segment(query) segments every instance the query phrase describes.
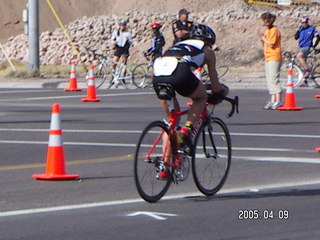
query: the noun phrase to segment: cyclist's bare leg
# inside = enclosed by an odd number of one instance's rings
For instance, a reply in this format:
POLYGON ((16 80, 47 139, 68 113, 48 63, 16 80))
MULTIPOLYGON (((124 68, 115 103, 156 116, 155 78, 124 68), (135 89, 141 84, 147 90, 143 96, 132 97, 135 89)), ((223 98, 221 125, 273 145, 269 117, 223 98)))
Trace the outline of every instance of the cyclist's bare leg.
MULTIPOLYGON (((170 163, 170 159, 171 157, 172 151, 168 136, 169 135, 165 134, 162 137, 162 142, 163 140, 162 147, 163 157, 163 161, 166 163, 170 163)), ((169 169, 166 166, 165 165, 165 170, 169 169)))
POLYGON ((128 56, 122 56, 122 62, 125 66, 126 65, 128 60, 128 56))
MULTIPOLYGON (((125 66, 126 65, 128 60, 128 56, 122 56, 122 62, 125 66)), ((124 76, 126 76, 126 69, 123 73, 124 76)))
MULTIPOLYGON (((170 113, 167 100, 161 100, 160 98, 160 104, 162 108, 164 113, 166 114, 168 120, 170 117, 170 113)), ((176 111, 180 111, 180 107, 178 102, 175 96, 173 99, 174 105, 175 112, 176 111)), ((180 116, 177 120, 177 124, 179 124, 180 116)))
POLYGON ((191 94, 192 95, 187 96, 193 100, 193 105, 190 107, 187 118, 187 122, 194 124, 198 119, 203 111, 204 108, 207 100, 207 93, 205 88, 203 84, 201 83, 200 83, 195 91, 191 94))
POLYGON ((298 52, 297 54, 297 58, 299 61, 301 65, 305 70, 305 72, 308 68, 308 67, 305 56, 304 55, 302 52, 298 52))
MULTIPOLYGON (((113 62, 116 63, 119 61, 120 57, 118 56, 114 56, 113 58, 113 62)), ((116 64, 114 64, 113 67, 114 69, 116 66, 116 64)))
MULTIPOLYGON (((162 146, 163 150, 164 162, 170 162, 170 158, 172 154, 172 150, 168 140, 168 135, 166 134, 164 134, 162 138, 163 142, 163 144, 162 146)), ((170 117, 170 113, 167 100, 162 100, 160 99, 159 101, 164 113, 166 114, 168 120, 170 117)), ((176 98, 174 97, 173 99, 175 112, 176 111, 180 111, 180 107, 178 102, 176 98)), ((179 117, 175 120, 177 121, 176 123, 178 126, 180 119, 180 117, 179 117)), ((167 170, 166 167, 165 170, 167 170)))

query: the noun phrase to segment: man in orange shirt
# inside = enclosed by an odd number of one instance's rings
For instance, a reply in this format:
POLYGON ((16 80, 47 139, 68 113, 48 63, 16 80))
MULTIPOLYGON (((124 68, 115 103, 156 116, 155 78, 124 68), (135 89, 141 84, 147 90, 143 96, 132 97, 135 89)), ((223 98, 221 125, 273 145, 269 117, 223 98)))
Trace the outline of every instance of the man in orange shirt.
POLYGON ((264 49, 265 63, 265 68, 267 84, 270 95, 270 100, 264 107, 264 109, 269 110, 276 110, 281 104, 281 95, 282 91, 280 83, 279 76, 281 65, 282 58, 281 49, 281 36, 280 32, 277 27, 273 25, 276 18, 276 16, 268 12, 261 15, 262 22, 262 26, 266 27, 264 34, 262 31, 258 31, 258 35, 260 39, 264 49))

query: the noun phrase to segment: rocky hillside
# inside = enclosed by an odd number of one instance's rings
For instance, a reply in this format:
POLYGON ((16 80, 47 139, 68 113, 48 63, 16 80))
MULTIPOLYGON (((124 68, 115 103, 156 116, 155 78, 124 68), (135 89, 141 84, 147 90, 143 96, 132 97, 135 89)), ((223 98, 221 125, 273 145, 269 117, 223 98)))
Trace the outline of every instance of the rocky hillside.
MULTIPOLYGON (((294 33, 299 25, 299 18, 303 15, 309 15, 313 24, 320 25, 318 17, 320 8, 318 7, 280 10, 282 9, 269 9, 245 4, 243 1, 233 1, 231 6, 229 0, 219 1, 197 1, 199 5, 191 4, 197 6, 190 15, 190 19, 197 23, 204 23, 213 27, 217 34, 218 39, 217 44, 221 51, 218 52, 219 64, 224 64, 240 66, 245 66, 255 64, 260 62, 262 58, 261 44, 257 39, 256 32, 261 26, 260 16, 265 10, 270 10, 278 16, 276 23, 280 29, 282 36, 283 50, 295 50, 297 45, 296 41, 293 38, 294 33), (200 11, 207 7, 208 11, 200 11)), ((89 63, 93 61, 96 54, 113 55, 109 42, 112 32, 116 29, 118 20, 122 18, 129 19, 129 27, 132 32, 134 39, 134 45, 131 50, 131 62, 143 61, 141 52, 149 48, 152 36, 150 35, 149 24, 153 21, 158 21, 164 24, 163 30, 167 43, 166 47, 169 47, 172 42, 171 22, 176 18, 176 11, 168 10, 169 3, 174 1, 162 1, 156 9, 158 13, 150 10, 157 1, 151 0, 150 2, 149 11, 141 11, 135 10, 142 8, 143 1, 136 1, 130 0, 127 5, 122 8, 126 9, 129 6, 136 9, 129 12, 116 14, 105 14, 100 16, 79 18, 67 25, 67 29, 70 35, 81 55, 81 60, 85 63, 89 63)), ((61 30, 57 28, 56 30, 42 32, 41 37, 40 50, 41 64, 69 64, 76 56, 61 30)), ((11 58, 16 59, 23 62, 27 62, 28 58, 27 37, 22 34, 15 37, 11 37, 5 45, 7 51, 11 58)), ((182 5, 176 4, 174 8, 179 9, 182 5)), ((114 1, 114 9, 118 2, 114 1)), ((96 1, 89 1, 87 2, 93 3, 96 1)), ((65 1, 71 3, 74 1, 65 1)), ((188 2, 196 2, 192 0, 188 2)), ((175 1, 179 3, 183 1, 175 1)))

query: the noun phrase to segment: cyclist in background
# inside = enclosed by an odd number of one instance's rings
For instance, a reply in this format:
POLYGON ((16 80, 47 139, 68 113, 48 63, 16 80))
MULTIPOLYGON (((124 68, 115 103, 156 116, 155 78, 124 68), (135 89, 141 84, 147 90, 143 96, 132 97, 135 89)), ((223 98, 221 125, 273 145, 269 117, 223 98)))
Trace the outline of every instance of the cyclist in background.
POLYGON ((115 31, 113 33, 111 37, 111 41, 114 46, 115 51, 114 54, 113 61, 117 63, 122 55, 122 60, 123 64, 126 64, 129 56, 129 49, 132 43, 132 37, 130 32, 127 28, 127 20, 120 20, 119 23, 119 28, 115 31))
POLYGON ((295 35, 295 39, 298 40, 299 50, 297 54, 297 58, 302 66, 302 70, 304 71, 305 85, 307 85, 307 79, 310 75, 310 70, 306 61, 308 55, 318 44, 320 40, 320 38, 319 34, 314 26, 309 25, 309 17, 305 16, 301 18, 301 24, 298 31, 297 31, 295 35), (316 40, 314 44, 313 43, 313 39, 316 38, 316 40))
POLYGON ((165 39, 163 35, 160 31, 160 29, 162 26, 162 24, 154 22, 150 24, 154 37, 152 41, 152 47, 146 51, 145 56, 149 56, 151 55, 153 60, 154 60, 158 57, 161 57, 162 55, 163 48, 165 44, 165 39))
POLYGON ((174 36, 174 43, 190 38, 192 32, 193 26, 194 25, 192 21, 188 21, 189 11, 185 9, 180 9, 178 13, 179 19, 174 21, 172 25, 172 29, 174 36))
MULTIPOLYGON (((166 51, 162 57, 156 59, 154 63, 154 70, 153 85, 158 97, 160 89, 159 84, 164 83, 171 84, 177 93, 184 97, 191 98, 193 103, 189 110, 186 123, 184 125, 178 133, 183 140, 183 143, 190 146, 190 136, 193 128, 193 124, 198 120, 205 106, 207 99, 207 95, 206 88, 192 72, 192 68, 196 68, 204 66, 206 64, 208 68, 212 91, 223 96, 228 94, 228 87, 219 82, 216 69, 216 58, 215 53, 212 48, 216 40, 216 36, 213 30, 209 27, 205 25, 200 24, 195 26, 190 39, 177 43, 166 51)), ((170 114, 166 100, 159 100, 163 110, 169 118, 170 114)), ((174 103, 175 107, 179 112, 180 107, 176 97, 174 97, 174 103)), ((159 178, 165 178, 168 174, 168 172, 164 171, 159 174, 159 178)))

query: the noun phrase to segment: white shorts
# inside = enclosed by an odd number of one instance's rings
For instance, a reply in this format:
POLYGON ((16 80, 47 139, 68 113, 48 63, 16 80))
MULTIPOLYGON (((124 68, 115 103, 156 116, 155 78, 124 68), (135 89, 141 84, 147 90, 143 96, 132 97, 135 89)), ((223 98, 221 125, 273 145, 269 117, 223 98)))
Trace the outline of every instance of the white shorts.
POLYGON ((281 93, 282 91, 280 81, 280 74, 281 62, 279 61, 270 61, 265 63, 265 69, 267 84, 268 90, 270 94, 270 95, 275 94, 281 93))

